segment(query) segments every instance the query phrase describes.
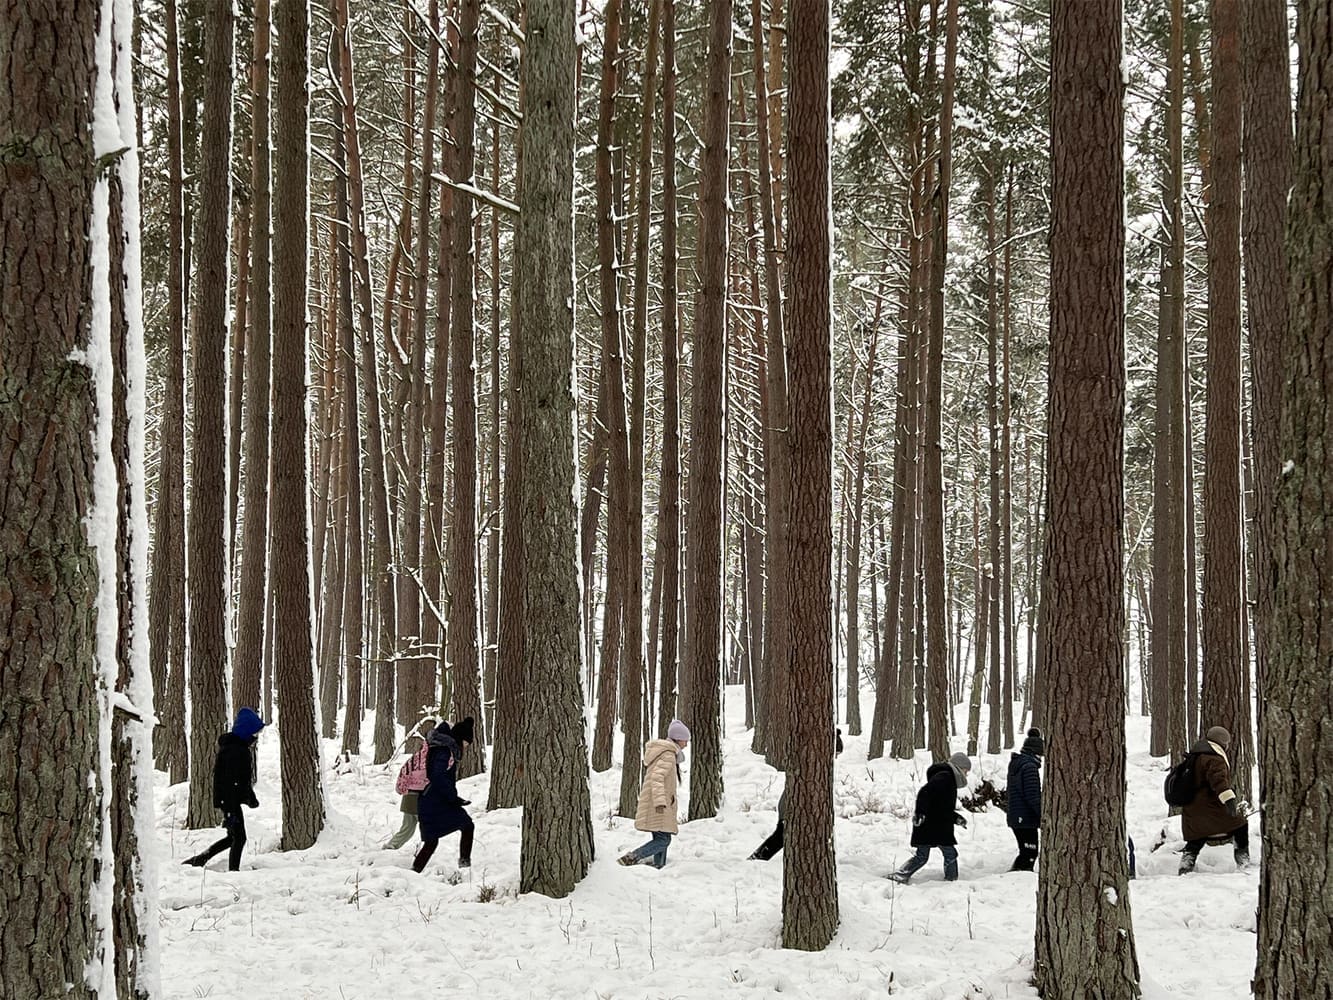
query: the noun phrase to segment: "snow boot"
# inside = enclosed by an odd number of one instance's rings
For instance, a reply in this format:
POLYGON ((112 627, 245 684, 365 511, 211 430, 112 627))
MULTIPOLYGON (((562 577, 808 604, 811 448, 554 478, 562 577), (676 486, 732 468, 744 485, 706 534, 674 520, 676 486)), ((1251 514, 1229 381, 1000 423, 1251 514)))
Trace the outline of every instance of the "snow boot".
POLYGON ((1197 859, 1196 855, 1186 853, 1182 855, 1178 875, 1185 875, 1194 872, 1197 859))
POLYGON ((1234 853, 1234 858, 1237 870, 1246 870, 1250 868, 1251 864, 1250 856, 1247 850, 1236 849, 1234 853))
POLYGON ((618 860, 618 863, 623 866, 632 866, 638 864, 640 859, 632 852, 621 856, 618 860))
POLYGON ((190 856, 182 861, 182 865, 197 867, 203 867, 209 859, 206 855, 201 855, 190 856))
POLYGON ((892 872, 884 877, 897 883, 905 885, 910 883, 911 874, 900 870, 892 872))

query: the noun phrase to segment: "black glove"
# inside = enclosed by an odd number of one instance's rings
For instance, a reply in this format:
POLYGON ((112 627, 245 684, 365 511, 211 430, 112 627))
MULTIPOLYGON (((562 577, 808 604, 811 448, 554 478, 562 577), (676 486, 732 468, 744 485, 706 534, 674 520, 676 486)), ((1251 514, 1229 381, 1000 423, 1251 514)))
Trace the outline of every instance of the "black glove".
POLYGON ((1239 802, 1236 798, 1233 798, 1227 802, 1225 806, 1228 815, 1234 818, 1238 818, 1241 816, 1241 812, 1239 802))
POLYGON ((455 805, 460 807, 464 807, 471 804, 471 800, 460 798, 455 799, 455 805))
POLYGON ((258 808, 260 804, 257 798, 252 794, 249 801, 247 804, 252 808, 258 808))
POLYGON ((966 828, 967 826, 967 820, 961 813, 955 812, 953 820, 955 826, 966 828))

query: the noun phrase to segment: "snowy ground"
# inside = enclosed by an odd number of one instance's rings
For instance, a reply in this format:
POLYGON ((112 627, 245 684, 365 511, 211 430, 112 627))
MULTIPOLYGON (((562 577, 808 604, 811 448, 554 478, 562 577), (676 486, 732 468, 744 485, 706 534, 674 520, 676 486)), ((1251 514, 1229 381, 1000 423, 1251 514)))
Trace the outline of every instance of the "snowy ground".
MULTIPOLYGON (((182 830, 186 787, 158 787, 164 994, 169 998, 366 1000, 451 997, 533 998, 892 997, 934 1000, 1035 997, 1030 981, 1036 875, 1007 872, 1015 847, 1001 811, 972 814, 959 839, 961 879, 945 884, 938 855, 907 887, 883 879, 907 854, 911 803, 929 760, 865 762, 865 738, 849 738, 836 767, 837 848, 842 929, 826 952, 807 954, 779 949, 782 863, 744 860, 772 829, 783 778, 752 754, 738 717, 726 728, 726 803, 718 818, 682 825, 665 869, 618 867, 616 857, 647 838, 611 813, 618 798, 619 768, 591 777, 597 857, 588 876, 567 900, 517 895, 520 811, 484 812, 486 775, 460 783, 478 825, 471 871, 457 872, 457 836, 444 840, 423 876, 410 870, 415 843, 393 853, 379 849, 401 818, 393 785, 397 767, 357 763, 325 774, 329 823, 317 846, 305 852, 277 853, 280 807, 276 732, 261 738, 259 809, 246 813, 250 839, 241 872, 227 873, 224 854, 203 871, 178 864, 221 832, 182 830)), ((1139 878, 1130 885, 1139 957, 1148 1000, 1228 1000, 1248 996, 1254 959, 1257 871, 1236 873, 1229 848, 1205 848, 1196 875, 1178 878, 1179 823, 1159 850, 1166 808, 1160 796, 1164 765, 1146 754, 1146 720, 1130 719, 1129 827, 1137 848, 1139 878)), ((972 777, 1003 779, 1009 753, 980 759, 972 777)), ((1257 821, 1251 820, 1252 849, 1259 850, 1257 821)), ((334 760, 334 744, 324 744, 325 762, 334 760)))

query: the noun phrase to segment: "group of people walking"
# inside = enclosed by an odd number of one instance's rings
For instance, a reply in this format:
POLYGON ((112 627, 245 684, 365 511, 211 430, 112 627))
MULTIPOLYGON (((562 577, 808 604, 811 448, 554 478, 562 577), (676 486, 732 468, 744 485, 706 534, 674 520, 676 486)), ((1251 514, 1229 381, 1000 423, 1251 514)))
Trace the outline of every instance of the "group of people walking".
MULTIPOLYGON (((384 847, 399 850, 419 828, 422 843, 414 857, 412 868, 420 874, 445 836, 460 832, 458 867, 470 867, 475 826, 457 789, 458 760, 474 743, 474 720, 469 717, 455 723, 427 721, 408 741, 409 759, 402 765, 396 782, 403 822, 384 847)), ((1232 843, 1238 869, 1250 865, 1246 808, 1232 788, 1228 751, 1232 738, 1227 729, 1214 725, 1172 772, 1170 798, 1181 803, 1184 845, 1178 874, 1193 872, 1204 845, 1232 843)), ((933 848, 942 854, 945 880, 956 880, 959 874, 956 828, 968 825, 958 808, 957 792, 966 787, 972 763, 968 755, 957 753, 930 766, 916 798, 910 843, 915 853, 886 878, 905 884, 928 863, 933 848)), ((643 752, 644 775, 635 816, 635 829, 651 835, 647 842, 617 859, 624 866, 646 863, 662 869, 673 837, 678 834, 678 796, 683 758, 692 736, 683 721, 673 720, 664 738, 648 741, 643 752)), ((265 724, 253 709, 242 708, 229 732, 220 737, 214 770, 214 804, 222 813, 226 835, 202 852, 185 859, 184 864, 201 867, 220 852, 229 851, 229 870, 237 871, 247 837, 242 807, 258 808, 254 788, 254 746, 265 724)), ((1019 850, 1009 870, 1032 871, 1038 858, 1042 805, 1041 762, 1047 747, 1042 731, 1033 727, 1008 763, 1006 813, 1019 850)), ((776 830, 749 856, 751 860, 769 860, 783 849, 787 789, 779 802, 776 830)), ((1128 843, 1131 878, 1135 867, 1132 840, 1128 843)), ((836 752, 842 751, 841 730, 834 731, 836 752)))

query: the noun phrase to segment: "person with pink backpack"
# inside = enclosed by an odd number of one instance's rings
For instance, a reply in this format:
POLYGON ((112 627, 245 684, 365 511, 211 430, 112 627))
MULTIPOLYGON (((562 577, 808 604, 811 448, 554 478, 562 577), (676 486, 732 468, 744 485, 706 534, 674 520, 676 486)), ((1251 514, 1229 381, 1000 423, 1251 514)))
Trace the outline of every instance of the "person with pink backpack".
POLYGON ((396 791, 401 796, 400 809, 402 816, 401 826, 385 845, 385 850, 398 850, 415 835, 418 823, 418 804, 420 796, 428 783, 427 760, 428 746, 421 732, 429 733, 435 727, 435 719, 426 719, 415 733, 407 739, 407 749, 411 755, 400 769, 396 782, 396 791))

